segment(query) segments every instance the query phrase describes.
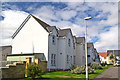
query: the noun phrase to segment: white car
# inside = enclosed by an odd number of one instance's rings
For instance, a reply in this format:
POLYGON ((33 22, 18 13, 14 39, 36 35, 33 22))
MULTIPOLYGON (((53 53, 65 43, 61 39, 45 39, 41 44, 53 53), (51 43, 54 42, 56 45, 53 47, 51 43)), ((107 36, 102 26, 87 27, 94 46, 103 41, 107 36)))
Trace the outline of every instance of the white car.
POLYGON ((116 65, 119 66, 120 66, 120 56, 116 56, 116 65))
POLYGON ((116 61, 116 65, 119 66, 120 66, 120 61, 116 61))
POLYGON ((119 60, 120 60, 120 56, 116 56, 116 59, 119 60))

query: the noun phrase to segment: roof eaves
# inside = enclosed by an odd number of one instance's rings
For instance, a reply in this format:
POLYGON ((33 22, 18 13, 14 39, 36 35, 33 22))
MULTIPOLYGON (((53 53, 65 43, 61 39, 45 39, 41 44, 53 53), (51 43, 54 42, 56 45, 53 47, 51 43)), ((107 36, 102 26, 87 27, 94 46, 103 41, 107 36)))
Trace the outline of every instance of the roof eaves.
POLYGON ((47 32, 51 32, 45 27, 52 27, 46 23, 42 21, 36 17, 32 15, 31 16, 44 28, 47 32), (45 25, 47 26, 44 26, 45 25))

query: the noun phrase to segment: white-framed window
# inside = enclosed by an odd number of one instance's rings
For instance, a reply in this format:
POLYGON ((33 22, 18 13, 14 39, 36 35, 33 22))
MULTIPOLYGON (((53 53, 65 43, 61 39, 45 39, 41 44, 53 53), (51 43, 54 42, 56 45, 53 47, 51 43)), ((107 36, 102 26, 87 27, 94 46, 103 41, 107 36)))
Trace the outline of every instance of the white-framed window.
POLYGON ((69 63, 69 55, 67 55, 67 63, 69 63))
POLYGON ((72 40, 68 39, 68 44, 70 48, 70 43, 71 41, 72 40))
POLYGON ((51 54, 51 66, 56 66, 56 54, 51 54))
POLYGON ((56 40, 55 39, 55 35, 53 35, 52 38, 52 44, 55 45, 56 40))

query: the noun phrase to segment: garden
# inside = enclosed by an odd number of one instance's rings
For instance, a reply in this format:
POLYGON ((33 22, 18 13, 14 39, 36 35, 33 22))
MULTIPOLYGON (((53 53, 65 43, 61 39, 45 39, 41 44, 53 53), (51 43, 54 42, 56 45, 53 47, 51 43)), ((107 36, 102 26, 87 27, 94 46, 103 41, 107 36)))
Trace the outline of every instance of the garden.
MULTIPOLYGON (((57 80, 56 79, 58 80, 62 78, 63 79, 67 79, 71 80, 76 79, 74 80, 80 79, 80 78, 84 80, 86 76, 85 71, 86 67, 85 69, 85 66, 75 66, 73 65, 70 70, 66 71, 58 71, 50 72, 42 73, 42 72, 39 66, 36 65, 38 64, 34 65, 30 65, 30 69, 28 66, 28 73, 27 73, 29 77, 22 79, 18 79, 21 80, 25 80, 36 79, 40 79, 45 80, 50 79, 54 80, 53 79, 57 80)), ((88 68, 89 75, 89 79, 93 79, 109 68, 111 67, 115 67, 112 65, 105 65, 103 66, 96 62, 94 62, 90 64, 88 68)))

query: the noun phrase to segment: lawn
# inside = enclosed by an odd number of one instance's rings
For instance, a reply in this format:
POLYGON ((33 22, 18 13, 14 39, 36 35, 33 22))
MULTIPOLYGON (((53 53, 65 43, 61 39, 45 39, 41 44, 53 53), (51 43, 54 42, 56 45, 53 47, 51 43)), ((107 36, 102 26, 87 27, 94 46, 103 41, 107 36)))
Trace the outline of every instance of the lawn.
MULTIPOLYGON (((42 75, 42 77, 45 80, 45 79, 55 79, 56 80, 57 77, 57 80, 60 78, 63 78, 63 80, 69 78, 69 80, 70 80, 70 77, 71 79, 78 80, 79 78, 82 78, 85 79, 86 76, 85 76, 85 74, 73 74, 70 71, 56 71, 56 72, 47 72, 47 73, 45 73, 42 75), (74 79, 75 77, 76 79, 74 79), (77 79, 78 78, 78 79, 77 79)), ((113 65, 110 65, 110 66, 103 66, 102 68, 104 69, 95 70, 95 73, 94 74, 89 74, 89 79, 92 79, 98 76, 99 75, 104 71, 107 70, 108 68, 113 67, 113 65)), ((20 80, 28 80, 31 79, 30 77, 29 78, 20 79, 20 80)), ((36 78, 41 78, 38 76, 36 78)))

